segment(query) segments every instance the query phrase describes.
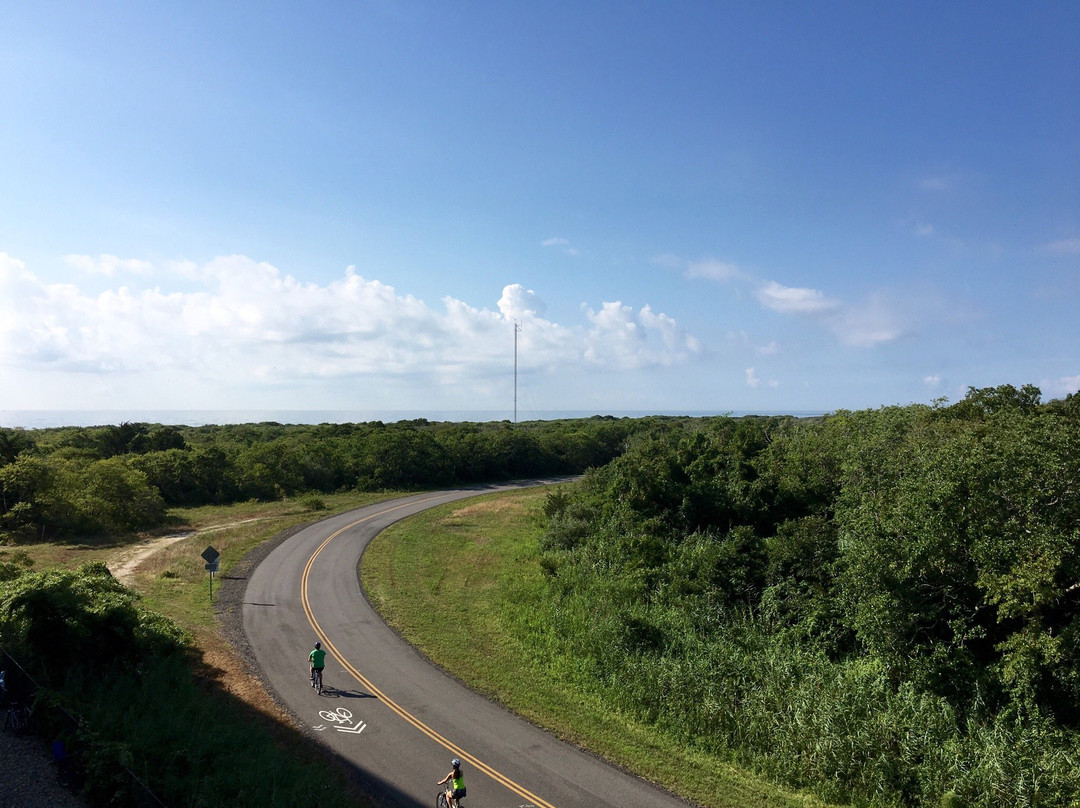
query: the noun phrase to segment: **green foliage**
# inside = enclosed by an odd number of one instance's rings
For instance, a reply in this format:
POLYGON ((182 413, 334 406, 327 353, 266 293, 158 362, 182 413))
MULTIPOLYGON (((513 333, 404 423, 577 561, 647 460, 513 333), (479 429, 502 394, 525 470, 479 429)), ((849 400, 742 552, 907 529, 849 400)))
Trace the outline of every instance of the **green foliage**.
POLYGON ((22 452, 32 452, 35 446, 31 433, 23 429, 0 428, 0 467, 12 463, 22 452))
POLYGON ((43 457, 23 453, 12 463, 0 469, 0 490, 3 506, 0 516, 0 526, 16 535, 42 533, 62 535, 100 535, 110 533, 124 533, 155 526, 163 521, 165 505, 158 491, 149 485, 145 474, 129 466, 118 458, 100 460, 72 459, 56 454, 43 457))
POLYGON ((666 425, 634 438, 624 455, 546 500, 542 566, 551 581, 552 638, 574 677, 624 710, 686 737, 688 743, 727 753, 792 785, 812 787, 823 798, 875 805, 1069 805, 1080 796, 1080 551, 1080 422, 1069 402, 1041 405, 1038 388, 1005 386, 970 391, 955 407, 893 407, 814 419, 721 419, 666 425))
POLYGON ((44 688, 38 691, 34 710, 40 726, 54 738, 61 734, 84 767, 85 794, 94 804, 133 807, 148 804, 138 780, 145 784, 167 805, 293 806, 308 805, 345 806, 349 801, 341 782, 308 760, 276 749, 268 735, 251 729, 251 716, 195 674, 198 662, 182 631, 167 619, 141 608, 138 595, 115 581, 103 564, 95 563, 73 571, 23 572, 0 582, 0 642, 44 688), (65 717, 68 712, 80 716, 77 728, 65 717))
POLYGON ((17 551, 11 555, 10 561, 8 560, 6 552, 0 552, 0 582, 13 580, 18 577, 27 569, 33 566, 34 560, 24 551, 17 551))
POLYGON ((317 493, 309 493, 301 497, 300 501, 304 508, 310 511, 320 511, 328 509, 325 499, 317 493))
POLYGON ((628 436, 654 427, 653 419, 590 419, 522 424, 436 424, 421 420, 394 424, 284 425, 273 423, 190 428, 147 424, 40 430, 0 430, 0 538, 32 537, 43 539, 130 532, 162 525, 166 507, 187 507, 257 500, 267 501, 350 490, 403 490, 558 474, 567 475, 605 464, 624 449, 628 436))
POLYGON ((39 572, 28 571, 0 582, 0 642, 28 661, 32 675, 48 687, 62 687, 70 675, 96 675, 110 669, 120 661, 135 667, 146 656, 174 654, 184 646, 184 636, 173 624, 139 606, 138 595, 115 580, 102 562, 81 566, 77 571, 50 570, 39 572))

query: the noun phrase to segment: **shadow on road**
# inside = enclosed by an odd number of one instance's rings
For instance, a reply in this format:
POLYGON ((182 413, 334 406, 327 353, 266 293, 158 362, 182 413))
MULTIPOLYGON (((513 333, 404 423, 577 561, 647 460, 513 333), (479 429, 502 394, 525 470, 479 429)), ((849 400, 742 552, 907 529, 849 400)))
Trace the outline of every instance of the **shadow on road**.
POLYGON ((366 693, 356 690, 341 690, 325 686, 320 697, 329 698, 364 699, 376 697, 371 694, 366 693))

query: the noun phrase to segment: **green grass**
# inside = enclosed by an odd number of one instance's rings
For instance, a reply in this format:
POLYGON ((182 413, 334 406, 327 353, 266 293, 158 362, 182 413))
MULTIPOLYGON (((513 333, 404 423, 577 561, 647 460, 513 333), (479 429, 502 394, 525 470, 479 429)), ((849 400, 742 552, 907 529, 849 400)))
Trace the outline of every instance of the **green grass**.
POLYGON ((544 489, 529 489, 478 498, 437 508, 393 525, 374 540, 362 560, 361 571, 367 593, 386 620, 439 665, 458 676, 472 688, 564 738, 708 808, 753 808, 757 806, 821 806, 814 797, 785 791, 714 756, 698 752, 659 731, 611 710, 600 698, 569 684, 558 672, 574 664, 535 644, 537 621, 544 621, 544 579, 538 562, 544 489))

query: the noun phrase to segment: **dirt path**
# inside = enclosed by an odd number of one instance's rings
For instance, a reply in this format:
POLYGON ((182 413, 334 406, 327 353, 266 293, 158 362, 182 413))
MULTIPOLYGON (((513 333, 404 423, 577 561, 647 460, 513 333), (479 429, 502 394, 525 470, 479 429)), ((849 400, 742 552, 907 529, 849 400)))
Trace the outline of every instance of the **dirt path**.
POLYGON ((131 586, 138 567, 152 555, 177 542, 199 534, 218 532, 238 525, 261 521, 266 517, 257 517, 175 534, 149 539, 133 546, 126 547, 107 562, 109 570, 117 580, 127 586, 131 586))
POLYGON ((107 562, 109 570, 117 580, 127 586, 132 585, 135 572, 140 564, 153 554, 177 542, 195 535, 193 531, 183 533, 168 535, 145 541, 133 546, 127 547, 107 562))

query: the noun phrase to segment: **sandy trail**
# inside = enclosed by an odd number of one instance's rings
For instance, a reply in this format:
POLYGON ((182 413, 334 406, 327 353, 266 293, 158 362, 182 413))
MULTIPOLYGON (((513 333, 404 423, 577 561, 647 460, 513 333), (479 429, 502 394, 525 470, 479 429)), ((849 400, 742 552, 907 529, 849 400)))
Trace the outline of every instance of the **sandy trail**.
POLYGON ((195 531, 188 531, 147 540, 136 545, 125 548, 107 562, 107 567, 118 581, 126 585, 131 585, 138 567, 152 555, 179 541, 186 539, 198 534, 211 533, 248 523, 262 521, 262 516, 199 529, 195 531))
POLYGON ((177 542, 195 535, 193 531, 183 533, 170 535, 148 540, 124 549, 114 557, 106 562, 111 573, 120 583, 131 586, 137 567, 155 553, 177 542))

